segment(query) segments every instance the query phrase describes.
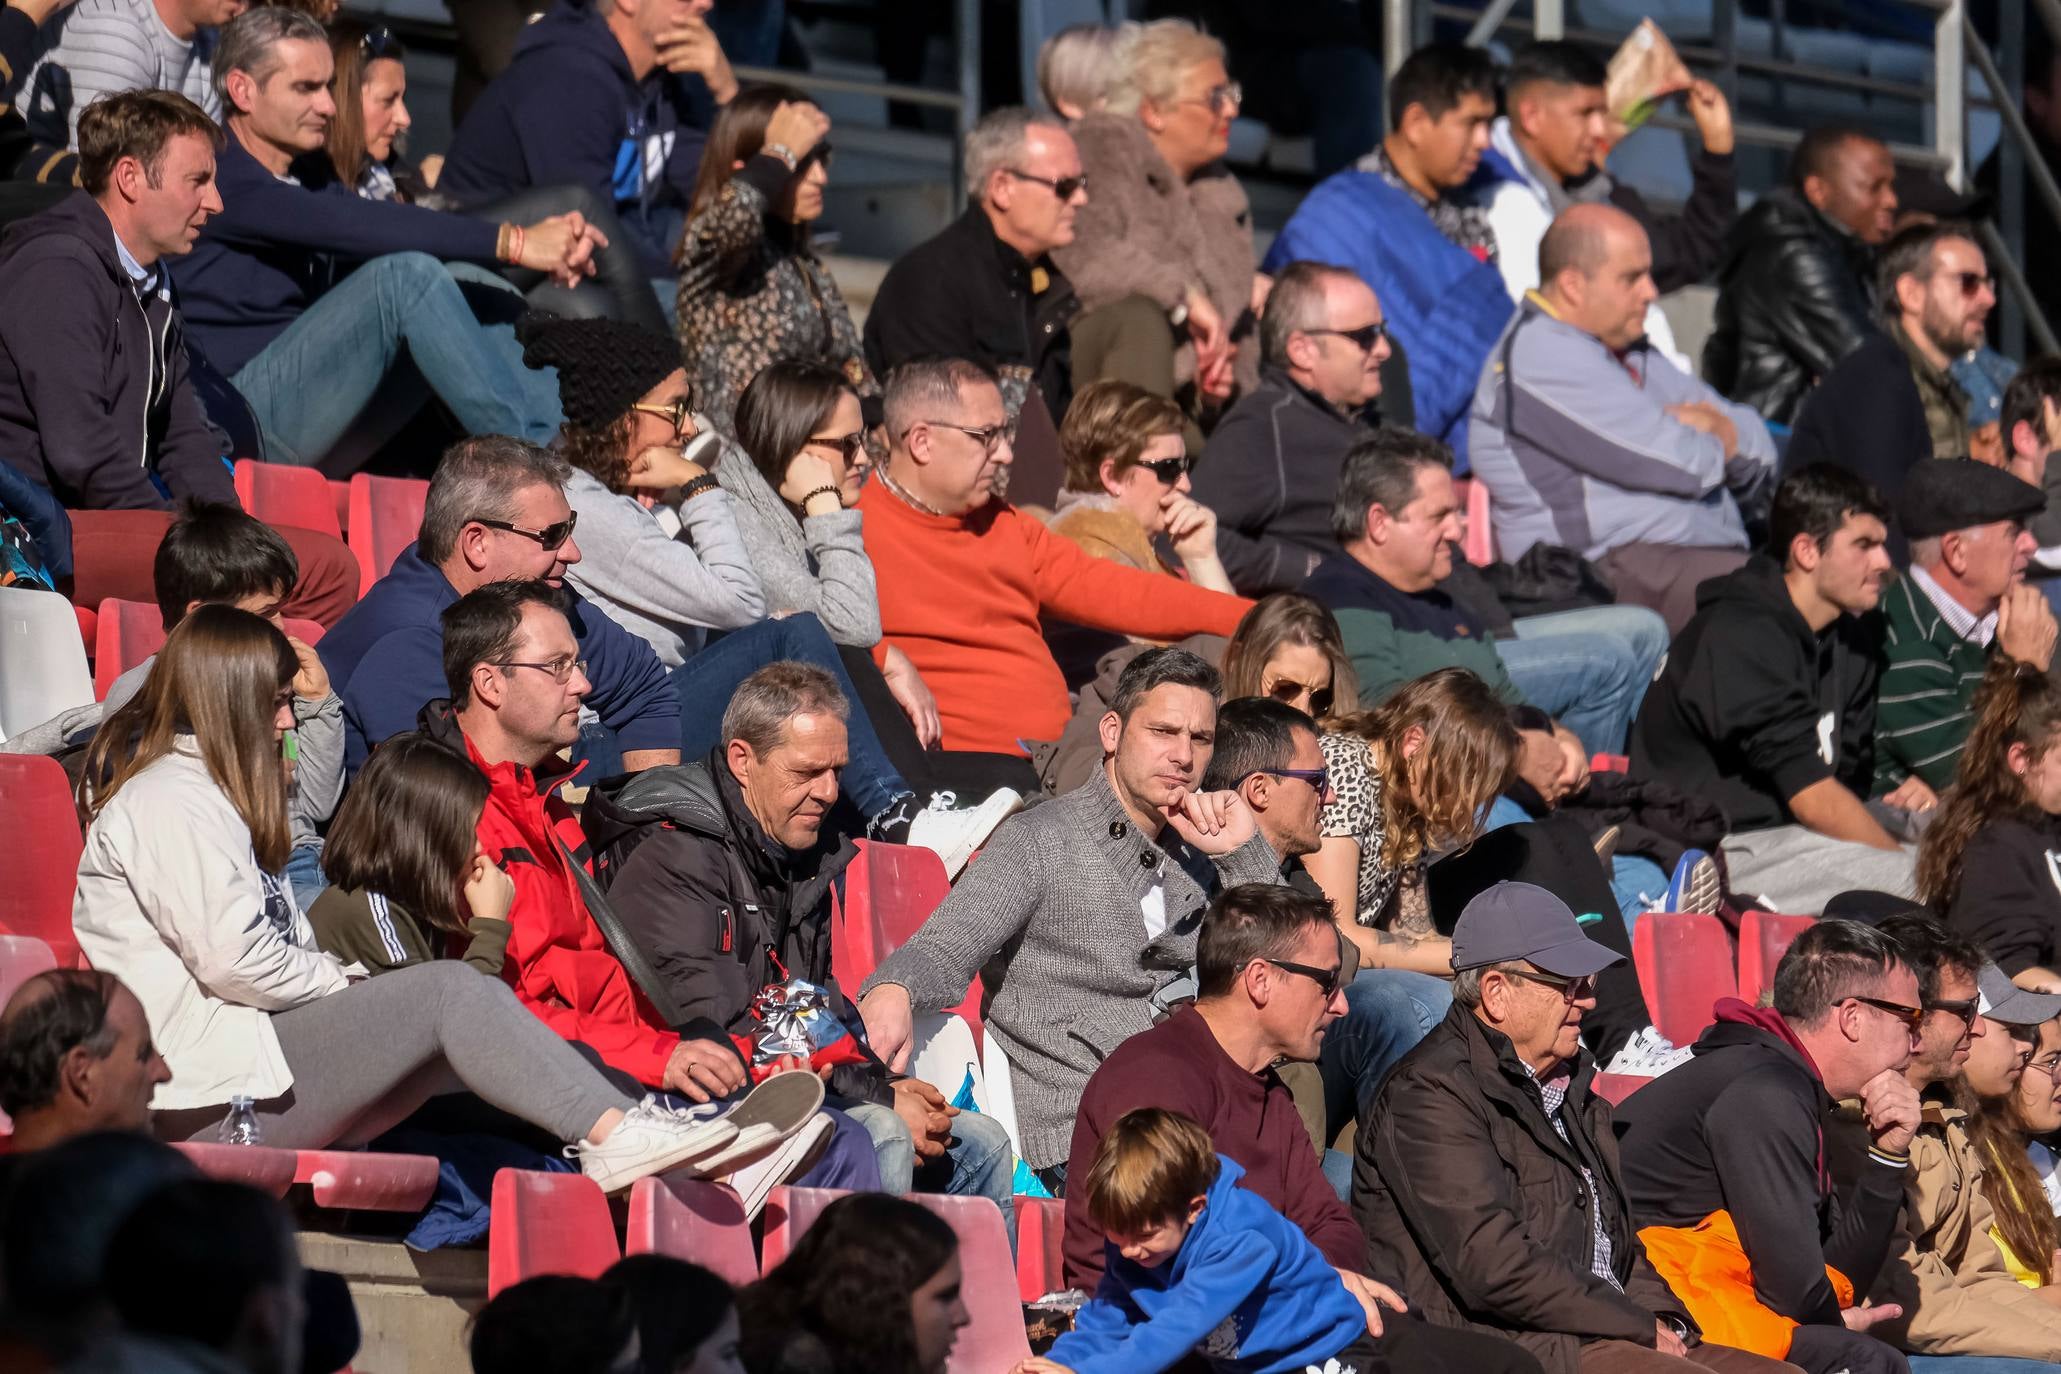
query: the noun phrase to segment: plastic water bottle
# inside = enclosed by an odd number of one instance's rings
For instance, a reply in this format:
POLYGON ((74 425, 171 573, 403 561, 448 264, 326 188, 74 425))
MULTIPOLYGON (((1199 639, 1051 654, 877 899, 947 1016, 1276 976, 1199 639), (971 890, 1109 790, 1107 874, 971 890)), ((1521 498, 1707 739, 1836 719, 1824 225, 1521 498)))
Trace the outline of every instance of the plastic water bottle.
POLYGON ((254 1107, 254 1097, 232 1096, 230 1110, 219 1129, 219 1141, 224 1144, 255 1146, 261 1144, 261 1129, 254 1107))

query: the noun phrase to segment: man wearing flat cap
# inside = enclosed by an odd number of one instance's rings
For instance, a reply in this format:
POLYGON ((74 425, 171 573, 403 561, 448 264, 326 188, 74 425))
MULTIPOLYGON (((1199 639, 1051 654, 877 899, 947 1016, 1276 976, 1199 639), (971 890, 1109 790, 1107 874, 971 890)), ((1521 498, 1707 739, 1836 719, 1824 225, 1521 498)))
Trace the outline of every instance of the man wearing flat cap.
POLYGON ((1591 1087, 1597 1067, 1579 1039, 1583 1016, 1595 1006, 1595 976, 1621 957, 1585 936, 1570 908, 1543 887, 1504 881, 1469 901, 1453 930, 1454 1004, 1445 1020, 1399 1062, 1360 1125, 1351 1199, 1376 1271, 1396 1274, 1409 1301, 1430 1322, 1507 1336, 1534 1354, 1549 1374, 1687 1374, 1691 1366, 1756 1374, 1789 1369, 1778 1361, 1703 1342, 1687 1308, 1654 1272, 1635 1231, 1620 1174, 1611 1108, 1591 1087))
POLYGON ((2056 619, 2043 594, 2023 578, 2036 545, 2026 523, 2045 508, 2043 492, 2001 468, 1967 459, 1931 459, 1913 464, 1898 500, 1898 521, 1910 544, 1910 571, 1882 595, 1887 640, 1877 706, 1874 795, 1913 810, 1927 810, 1953 778, 1972 722, 1971 698, 1994 655, 2048 670, 2056 643, 2056 619))

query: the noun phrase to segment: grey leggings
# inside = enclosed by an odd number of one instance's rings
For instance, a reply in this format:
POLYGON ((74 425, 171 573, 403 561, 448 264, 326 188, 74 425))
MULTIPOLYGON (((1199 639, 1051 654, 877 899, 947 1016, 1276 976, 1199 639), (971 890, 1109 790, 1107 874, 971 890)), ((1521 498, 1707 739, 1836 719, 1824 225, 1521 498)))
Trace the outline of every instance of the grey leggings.
MULTIPOLYGON (((521 1004, 505 984, 457 961, 433 961, 394 971, 271 1017, 281 1050, 294 1081, 287 1094, 257 1103, 263 1144, 291 1149, 363 1144, 390 1129, 439 1093, 465 1090, 567 1142, 579 1141, 611 1109, 629 1110, 638 1101, 609 1084, 576 1050, 521 1004)), ((158 1134, 173 1139, 211 1138, 227 1109, 216 1107, 159 1114, 158 1134)))

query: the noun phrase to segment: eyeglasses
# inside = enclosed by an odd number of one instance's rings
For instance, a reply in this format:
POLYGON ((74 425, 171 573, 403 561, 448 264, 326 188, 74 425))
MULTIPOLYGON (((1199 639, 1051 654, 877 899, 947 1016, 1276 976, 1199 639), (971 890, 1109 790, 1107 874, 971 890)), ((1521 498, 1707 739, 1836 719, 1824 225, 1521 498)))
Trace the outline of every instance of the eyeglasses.
POLYGON ((1234 787, 1249 777, 1261 774, 1298 780, 1310 785, 1321 799, 1329 790, 1328 768, 1306 769, 1279 768, 1275 769, 1255 769, 1242 776, 1233 783, 1234 787))
POLYGON ((1304 330, 1305 333, 1336 336, 1349 340, 1363 353, 1370 352, 1382 340, 1388 336, 1388 327, 1385 319, 1350 331, 1324 328, 1304 330))
POLYGON ((796 174, 805 173, 812 165, 820 165, 826 173, 830 170, 835 156, 835 149, 827 139, 818 141, 797 163, 796 174))
POLYGON ((690 393, 665 403, 636 402, 631 406, 632 411, 667 418, 671 425, 675 438, 685 436, 691 417, 693 399, 690 393))
POLYGON ((1555 989, 1568 1003, 1579 1001, 1594 996, 1598 977, 1594 974, 1571 978, 1524 969, 1501 968, 1496 970, 1506 975, 1555 989))
POLYGON ((362 55, 368 61, 391 56, 399 58, 400 48, 391 30, 384 25, 370 30, 363 37, 360 44, 362 55))
POLYGON ((480 518, 470 522, 489 528, 516 534, 535 541, 546 551, 555 551, 564 545, 572 536, 577 520, 577 512, 573 512, 564 520, 538 530, 529 529, 504 521, 480 518))
POLYGON ((1337 994, 1343 980, 1344 962, 1326 969, 1283 960, 1262 957, 1254 962, 1262 962, 1292 973, 1308 978, 1317 983, 1327 1001, 1337 994))
POLYGON ((865 436, 863 431, 853 431, 841 436, 812 436, 806 441, 808 445, 817 445, 840 450, 847 465, 856 464, 865 447, 865 436))
POLYGON ((1199 98, 1176 99, 1175 104, 1192 104, 1203 105, 1220 112, 1227 109, 1235 111, 1241 107, 1243 98, 1242 84, 1236 80, 1212 88, 1199 98))
POLYGON ((1006 422, 985 428, 974 428, 942 420, 930 420, 922 422, 957 431, 974 439, 982 445, 984 452, 991 455, 1004 439, 1013 439, 1015 428, 1014 423, 1006 422))
POLYGON ((1173 486, 1184 476, 1193 470, 1195 461, 1192 456, 1184 456, 1153 460, 1140 460, 1136 466, 1149 470, 1162 485, 1173 486))
POLYGON ((2061 1053, 2049 1055, 2030 1061, 2026 1067, 2052 1076, 2061 1075, 2061 1053))
POLYGON ((1884 1012, 1903 1022, 1909 1031, 1914 1034, 1920 1030, 1927 1009, 1875 998, 1862 996, 1854 996, 1848 999, 1884 1012))
POLYGON ((1998 282, 1995 276, 1968 271, 1951 274, 1958 279, 1961 292, 1964 298, 1972 299, 1986 289, 1994 296, 1998 282))
POLYGON ((1088 177, 1084 174, 1053 179, 1038 176, 1011 168, 1002 168, 1005 173, 1014 178, 1049 187, 1060 202, 1070 201, 1076 193, 1084 191, 1088 188, 1088 177))
POLYGON ((1979 1013, 1979 999, 1947 1000, 1935 1000, 1924 1002, 1922 1009, 1927 1014, 1937 1012, 1953 1016, 1968 1026, 1972 1026, 1979 1013))
POLYGON ((558 659, 547 662, 527 662, 505 661, 496 665, 505 669, 514 668, 526 668, 541 671, 550 675, 556 683, 563 685, 569 682, 575 671, 584 675, 587 669, 587 659, 558 659))

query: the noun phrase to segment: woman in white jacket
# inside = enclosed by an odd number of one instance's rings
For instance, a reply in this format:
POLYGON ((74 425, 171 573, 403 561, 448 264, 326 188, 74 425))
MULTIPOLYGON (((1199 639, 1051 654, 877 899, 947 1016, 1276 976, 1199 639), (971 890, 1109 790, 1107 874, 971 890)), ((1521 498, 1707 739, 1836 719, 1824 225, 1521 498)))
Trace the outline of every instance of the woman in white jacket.
POLYGON ((141 693, 105 720, 88 750, 79 803, 90 825, 79 867, 73 926, 93 967, 117 975, 142 1002, 159 1049, 174 1073, 153 1099, 158 1133, 170 1139, 207 1138, 233 1097, 253 1097, 265 1144, 295 1149, 366 1142, 400 1121, 436 1093, 463 1089, 571 1143, 587 1174, 611 1190, 692 1159, 711 1164, 748 1143, 729 1122, 699 1120, 621 1092, 516 1000, 507 986, 458 961, 434 961, 374 979, 319 950, 281 872, 290 844, 282 737, 293 724, 292 679, 300 667, 287 638, 265 620, 228 605, 200 606, 174 629, 141 693))

